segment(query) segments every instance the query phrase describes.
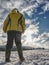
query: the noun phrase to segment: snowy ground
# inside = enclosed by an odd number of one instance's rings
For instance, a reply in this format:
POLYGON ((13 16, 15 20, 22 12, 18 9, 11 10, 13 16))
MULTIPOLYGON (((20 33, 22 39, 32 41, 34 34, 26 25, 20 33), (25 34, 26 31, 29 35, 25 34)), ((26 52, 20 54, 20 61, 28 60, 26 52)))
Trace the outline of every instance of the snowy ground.
POLYGON ((5 60, 5 52, 0 51, 0 65, 49 65, 49 50, 25 50, 27 51, 23 51, 24 57, 25 57, 25 61, 21 64, 19 64, 19 58, 17 52, 18 51, 12 51, 11 54, 11 59, 10 57, 11 61, 12 62, 6 63, 5 60))

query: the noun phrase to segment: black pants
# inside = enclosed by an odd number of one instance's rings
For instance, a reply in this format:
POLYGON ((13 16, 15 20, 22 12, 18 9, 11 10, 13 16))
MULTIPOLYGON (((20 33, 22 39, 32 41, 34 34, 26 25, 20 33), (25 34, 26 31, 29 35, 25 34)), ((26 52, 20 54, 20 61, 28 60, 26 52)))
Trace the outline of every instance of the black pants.
POLYGON ((6 54, 5 55, 6 59, 10 60, 8 59, 10 59, 11 49, 13 46, 13 40, 15 40, 15 43, 17 47, 18 54, 20 59, 23 58, 22 48, 21 39, 21 32, 13 31, 8 31, 7 34, 7 41, 6 50, 6 54))

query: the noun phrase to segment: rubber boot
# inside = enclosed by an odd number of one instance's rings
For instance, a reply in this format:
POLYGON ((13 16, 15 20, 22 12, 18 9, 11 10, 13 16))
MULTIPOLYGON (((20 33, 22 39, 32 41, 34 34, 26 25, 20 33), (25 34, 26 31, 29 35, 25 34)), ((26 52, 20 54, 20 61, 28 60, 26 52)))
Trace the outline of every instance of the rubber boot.
POLYGON ((20 61, 22 62, 26 59, 23 57, 23 53, 22 50, 23 52, 22 48, 21 43, 17 43, 17 49, 20 61))
POLYGON ((21 50, 21 54, 19 51, 18 55, 19 53, 19 58, 22 63, 25 59, 23 56, 22 52, 21 50))
POLYGON ((5 56, 5 60, 6 62, 10 62, 10 57, 11 51, 10 50, 6 50, 5 56))

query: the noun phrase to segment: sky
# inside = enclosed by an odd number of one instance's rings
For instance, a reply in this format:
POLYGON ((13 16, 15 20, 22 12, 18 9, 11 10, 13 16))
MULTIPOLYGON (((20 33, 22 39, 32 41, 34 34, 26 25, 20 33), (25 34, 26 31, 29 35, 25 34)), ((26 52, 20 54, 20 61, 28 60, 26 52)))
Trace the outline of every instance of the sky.
POLYGON ((37 47, 45 48, 49 48, 49 0, 0 0, 0 44, 1 46, 4 42, 6 44, 7 39, 7 35, 3 32, 2 28, 4 20, 5 20, 7 15, 9 14, 7 13, 11 13, 10 12, 13 8, 17 8, 24 16, 26 25, 26 29, 24 33, 23 35, 22 33, 22 38, 21 42, 22 40, 22 45, 34 47, 36 48, 37 47))

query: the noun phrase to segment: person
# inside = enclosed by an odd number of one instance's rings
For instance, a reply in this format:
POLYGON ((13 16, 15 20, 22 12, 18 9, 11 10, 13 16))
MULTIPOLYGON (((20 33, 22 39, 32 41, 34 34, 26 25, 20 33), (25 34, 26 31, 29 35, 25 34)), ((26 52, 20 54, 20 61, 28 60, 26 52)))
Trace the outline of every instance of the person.
POLYGON ((12 10, 11 11, 6 18, 3 24, 3 30, 6 34, 7 32, 7 42, 6 46, 5 59, 6 62, 10 62, 11 61, 10 58, 11 50, 13 46, 13 40, 15 40, 15 42, 17 49, 20 61, 24 61, 26 59, 23 57, 22 46, 21 42, 21 38, 22 32, 23 34, 26 28, 24 16, 21 14, 23 13, 21 13, 15 8, 12 10))

